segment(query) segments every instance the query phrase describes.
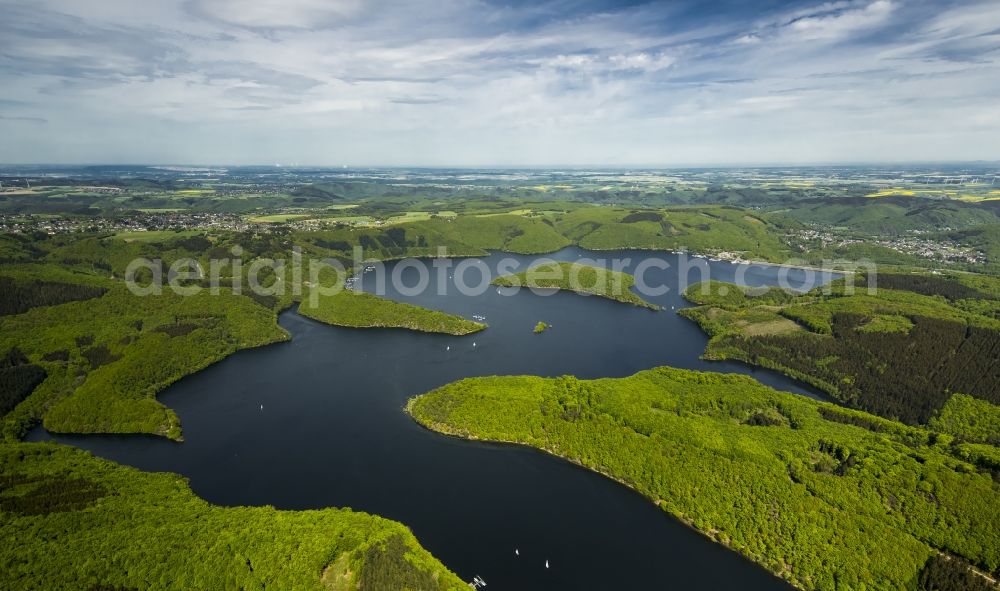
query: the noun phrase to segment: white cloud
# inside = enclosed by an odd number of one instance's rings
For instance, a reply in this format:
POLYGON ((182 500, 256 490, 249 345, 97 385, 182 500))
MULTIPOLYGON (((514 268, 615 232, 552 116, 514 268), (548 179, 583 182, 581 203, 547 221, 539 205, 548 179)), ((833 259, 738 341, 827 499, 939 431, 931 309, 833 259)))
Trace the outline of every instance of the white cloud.
POLYGON ((633 70, 640 70, 650 72, 654 72, 668 68, 676 62, 675 58, 664 54, 651 54, 643 52, 630 54, 610 56, 609 60, 614 69, 633 70))
POLYGON ((758 20, 749 32, 744 33, 734 40, 739 44, 756 43, 764 39, 783 42, 818 41, 835 41, 878 27, 888 20, 897 6, 892 0, 856 1, 840 0, 790 10, 768 18, 758 20))
POLYGON ((295 28, 310 29, 333 26, 359 14, 364 6, 363 0, 195 0, 191 4, 192 10, 197 14, 240 26, 264 28, 295 28))
POLYGON ((884 22, 894 10, 895 6, 890 0, 877 0, 862 8, 850 9, 838 13, 804 17, 793 21, 787 25, 786 29, 796 37, 803 40, 830 39, 840 39, 852 34, 872 28, 884 22))
POLYGON ((647 7, 564 16, 538 5, 522 23, 517 11, 471 0, 394 4, 300 0, 174 0, 144 4, 112 0, 90 9, 74 0, 19 0, 0 25, 0 83, 5 89, 0 134, 17 140, 0 144, 0 161, 111 160, 244 162, 297 161, 302 163, 435 164, 685 163, 689 162, 846 160, 898 158, 1000 158, 995 100, 1000 94, 1000 58, 995 51, 1000 14, 996 6, 958 4, 943 12, 921 0, 837 1, 791 9, 753 22, 720 18, 686 25, 647 7), (47 125, 25 125, 24 118, 46 119, 47 125), (153 138, 130 151, 136 137, 153 138), (890 25, 894 34, 878 35, 890 25))
POLYGON ((643 52, 636 53, 603 55, 586 55, 582 54, 564 55, 558 55, 553 58, 540 60, 539 64, 548 67, 574 70, 591 74, 605 73, 619 71, 656 72, 668 68, 676 62, 675 58, 665 54, 654 54, 643 52))

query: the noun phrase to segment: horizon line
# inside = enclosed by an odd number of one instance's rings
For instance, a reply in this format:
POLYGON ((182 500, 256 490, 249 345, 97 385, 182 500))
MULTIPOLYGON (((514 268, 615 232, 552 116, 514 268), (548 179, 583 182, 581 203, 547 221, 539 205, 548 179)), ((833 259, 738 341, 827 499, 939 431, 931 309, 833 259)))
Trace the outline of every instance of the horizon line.
POLYGON ((603 164, 592 163, 574 164, 570 163, 554 164, 354 164, 336 164, 226 163, 183 163, 173 162, 151 163, 121 162, 48 162, 0 162, 0 168, 21 167, 61 167, 74 168, 112 166, 159 168, 169 167, 188 168, 247 168, 302 169, 315 168, 345 170, 362 170, 366 169, 385 170, 413 169, 434 170, 553 170, 562 168, 600 170, 640 169, 647 170, 668 170, 698 168, 775 168, 779 167, 798 168, 825 167, 963 165, 1000 165, 1000 159, 988 160, 975 160, 833 161, 798 162, 740 162, 655 164, 649 163, 603 164))

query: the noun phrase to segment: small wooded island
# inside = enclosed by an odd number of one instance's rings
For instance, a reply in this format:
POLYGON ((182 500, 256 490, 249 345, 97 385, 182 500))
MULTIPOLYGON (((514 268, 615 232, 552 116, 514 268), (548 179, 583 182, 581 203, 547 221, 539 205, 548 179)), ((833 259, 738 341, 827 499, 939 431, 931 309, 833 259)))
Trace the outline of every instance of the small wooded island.
POLYGON ((567 262, 552 262, 538 264, 520 273, 501 276, 491 281, 494 285, 506 287, 566 290, 586 295, 595 295, 616 301, 657 310, 661 308, 642 299, 631 291, 635 283, 634 277, 626 273, 593 266, 567 262))

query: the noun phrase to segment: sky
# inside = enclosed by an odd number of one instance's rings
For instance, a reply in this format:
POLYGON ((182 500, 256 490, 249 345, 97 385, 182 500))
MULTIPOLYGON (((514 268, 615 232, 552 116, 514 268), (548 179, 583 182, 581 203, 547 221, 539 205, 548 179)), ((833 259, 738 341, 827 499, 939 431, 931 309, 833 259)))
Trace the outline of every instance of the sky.
POLYGON ((268 164, 350 166, 651 166, 1000 160, 1000 2, 902 0, 609 2, 454 0, 0 0, 0 163, 268 164))

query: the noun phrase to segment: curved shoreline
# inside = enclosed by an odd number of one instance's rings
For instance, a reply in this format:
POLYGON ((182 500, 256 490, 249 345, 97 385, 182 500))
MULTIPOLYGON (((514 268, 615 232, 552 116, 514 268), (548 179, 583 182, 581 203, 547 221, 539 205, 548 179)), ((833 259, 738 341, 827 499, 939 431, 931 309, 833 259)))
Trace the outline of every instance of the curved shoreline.
POLYGON ((424 394, 411 397, 402 409, 416 424, 431 433, 460 441, 496 444, 537 451, 604 477, 622 486, 651 503, 676 522, 716 544, 721 545, 755 566, 764 570, 776 579, 781 581, 796 589, 806 591, 806 587, 801 586, 770 569, 736 547, 714 535, 712 531, 700 529, 690 520, 683 515, 669 511, 664 508, 665 500, 654 498, 641 492, 625 481, 600 468, 586 464, 574 458, 563 455, 553 447, 538 447, 524 442, 500 439, 481 438, 471 434, 458 431, 444 424, 426 422, 417 417, 411 412, 412 404, 424 394))
POLYGON ((839 574, 846 581, 876 580, 899 585, 925 571, 928 550, 945 550, 975 565, 994 566, 997 555, 988 519, 982 512, 993 483, 960 458, 937 444, 935 435, 863 413, 768 388, 747 377, 660 367, 615 379, 576 380, 570 376, 543 378, 524 375, 486 376, 460 380, 407 400, 405 411, 414 421, 433 432, 460 439, 519 445, 543 451, 622 484, 713 541, 728 547, 791 585, 806 589, 839 574), (913 476, 943 482, 938 503, 907 487, 913 476), (895 562, 881 561, 873 543, 891 544, 900 552, 895 562), (882 511, 886 501, 911 507, 903 513, 882 511), (941 531, 930 525, 941 517, 957 524, 941 531), (900 466, 901 472, 886 478, 887 466, 900 466), (898 443, 917 448, 917 456, 901 449, 898 443))

